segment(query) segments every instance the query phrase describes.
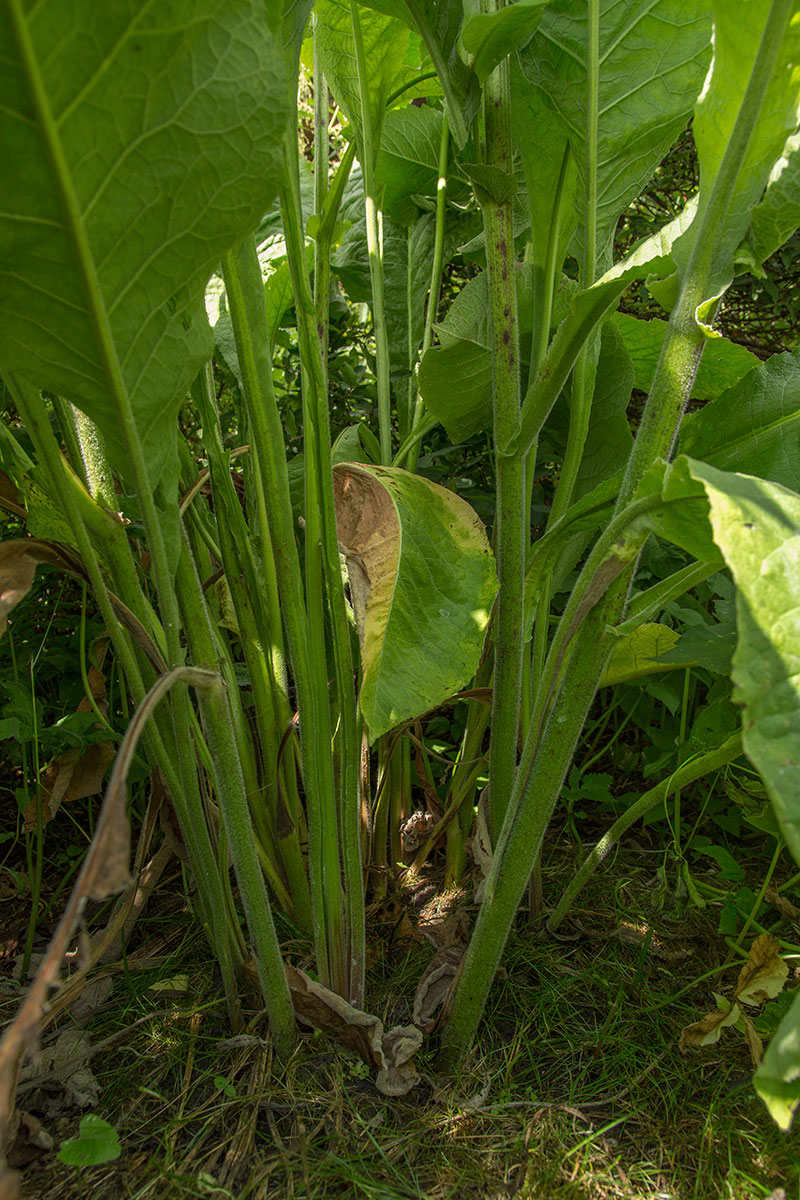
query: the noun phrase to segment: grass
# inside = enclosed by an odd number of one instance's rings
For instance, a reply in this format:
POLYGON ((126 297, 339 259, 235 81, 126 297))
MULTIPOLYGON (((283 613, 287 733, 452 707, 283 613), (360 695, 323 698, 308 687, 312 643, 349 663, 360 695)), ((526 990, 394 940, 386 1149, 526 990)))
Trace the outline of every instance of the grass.
MULTIPOLYGON (((622 850, 613 871, 599 874, 578 902, 568 940, 545 940, 521 918, 494 989, 479 1043, 458 1078, 444 1079, 430 1074, 435 1039, 429 1039, 420 1063, 421 1084, 400 1100, 378 1094, 362 1061, 347 1057, 322 1034, 309 1033, 287 1066, 275 1062, 262 1017, 253 1012, 247 1034, 230 1039, 213 967, 184 900, 179 870, 160 889, 151 915, 140 918, 125 960, 106 966, 113 990, 92 1016, 88 1033, 99 1050, 89 1062, 101 1092, 96 1112, 117 1127, 124 1152, 116 1162, 79 1171, 39 1148, 19 1147, 29 1196, 42 1200, 170 1200, 202 1196, 254 1200, 288 1197, 384 1200, 487 1200, 514 1195, 522 1200, 746 1199, 800 1196, 798 1138, 777 1132, 751 1088, 752 1069, 743 1042, 729 1029, 717 1045, 682 1056, 676 1048, 681 1029, 713 1005, 710 987, 736 980, 736 962, 711 980, 695 981, 726 961, 727 945, 716 933, 716 911, 690 909, 681 922, 653 912, 652 865, 640 843, 622 850)), ((372 965, 366 1006, 389 1025, 408 1022, 415 987, 432 949, 407 932, 417 919, 407 895, 397 894, 388 913, 374 913, 372 965), (399 941, 397 912, 408 916, 399 941)), ((81 1111, 59 1093, 57 1080, 52 1092, 24 1083, 19 1106, 39 1114, 56 1143, 76 1133, 81 1111)), ((546 894, 553 895, 576 853, 573 843, 554 838, 545 872, 546 894)), ((72 1023, 66 1013, 44 1045, 72 1023)), ((761 860, 751 863, 755 888, 761 860)))

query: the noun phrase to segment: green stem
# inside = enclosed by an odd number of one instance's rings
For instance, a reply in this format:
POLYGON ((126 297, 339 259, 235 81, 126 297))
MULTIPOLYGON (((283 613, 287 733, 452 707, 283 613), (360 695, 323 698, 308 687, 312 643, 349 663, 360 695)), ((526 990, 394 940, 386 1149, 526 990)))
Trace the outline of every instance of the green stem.
MULTIPOLYGON (((353 663, 337 533, 333 485, 330 428, 322 353, 304 251, 304 240, 302 231, 297 141, 292 132, 286 143, 287 150, 281 204, 296 306, 304 392, 307 396, 305 436, 308 460, 312 460, 318 493, 322 560, 327 595, 338 701, 340 763, 337 857, 341 856, 341 873, 329 879, 331 899, 338 895, 339 909, 332 915, 338 951, 334 954, 336 989, 358 1006, 363 1002, 366 945, 360 823, 361 819, 359 772, 361 745, 358 729, 353 663)), ((325 656, 315 665, 325 683, 325 656)))
POLYGON ((500 844, 496 849, 478 919, 464 959, 461 975, 454 996, 450 1019, 444 1031, 438 1065, 441 1070, 451 1070, 462 1058, 475 1034, 516 913, 553 812, 610 647, 610 637, 605 631, 612 606, 618 616, 623 608, 631 573, 630 569, 610 587, 606 604, 594 606, 586 618, 583 637, 568 664, 558 698, 528 769, 521 762, 500 844))
MULTIPOLYGON (((238 1024, 238 1003, 235 971, 239 964, 234 949, 235 937, 226 922, 223 889, 217 872, 194 767, 194 753, 187 723, 174 725, 167 712, 161 722, 151 722, 145 735, 149 760, 161 770, 177 816, 198 886, 201 918, 207 923, 210 939, 218 958, 232 1023, 238 1024), (172 731, 184 731, 181 737, 172 731)), ((136 705, 144 699, 146 690, 136 656, 115 615, 98 558, 76 497, 76 479, 68 476, 38 391, 4 370, 3 375, 49 477, 74 537, 98 606, 136 705)))
POLYGON ((373 324, 376 349, 376 374, 381 460, 384 465, 389 465, 392 459, 391 436, 391 399, 388 340, 385 311, 382 241, 374 173, 377 154, 377 147, 373 136, 372 119, 369 98, 367 67, 358 6, 354 0, 350 0, 350 6, 359 94, 361 122, 361 162, 363 175, 367 241, 371 283, 373 324))
POLYGON ((756 125, 793 7, 792 0, 773 0, 745 93, 704 210, 698 213, 694 222, 698 227, 676 305, 673 309, 650 391, 627 467, 617 504, 619 509, 627 503, 644 474, 658 457, 668 458, 673 447, 703 349, 705 336, 697 318, 698 309, 709 300, 708 292, 717 249, 717 232, 725 227, 740 168, 756 125))
MULTIPOLYGON (((216 683, 198 691, 198 700, 206 736, 213 763, 215 788, 225 827, 241 898, 254 947, 256 962, 271 1029, 279 1055, 284 1058, 291 1054, 296 1038, 294 1013, 263 875, 256 850, 247 798, 225 686, 221 679, 216 683)), ((217 659, 207 605, 185 540, 176 575, 176 584, 185 631, 194 665, 209 670, 217 670, 217 659)))
MULTIPOLYGON (((511 200, 501 203, 487 196, 482 203, 486 242, 491 320, 493 419, 497 492, 494 536, 500 585, 495 611, 495 652, 490 761, 491 800, 490 819, 493 840, 499 836, 512 787, 517 754, 522 678, 523 589, 525 572, 526 522, 524 518, 525 466, 522 459, 505 457, 500 452, 514 434, 520 415, 520 374, 515 259, 511 200)), ((504 60, 491 74, 484 85, 483 106, 486 165, 510 174, 512 170, 510 115, 510 85, 508 61, 504 60)), ((483 0, 481 12, 497 12, 497 0, 483 0)))
POLYGON ((581 891, 604 860, 631 826, 652 808, 666 801, 672 793, 684 788, 741 756, 742 752, 741 735, 737 733, 716 749, 685 763, 669 777, 647 791, 626 809, 587 856, 562 893, 547 923, 548 930, 552 933, 556 932, 581 891))
MULTIPOLYGON (((444 242, 446 207, 447 174, 449 151, 449 123, 445 112, 443 119, 439 150, 434 251, 430 285, 427 299, 422 347, 420 357, 431 347, 433 340, 433 328, 437 315, 444 259, 444 242)), ((410 433, 412 435, 418 430, 425 414, 424 404, 417 391, 410 433)), ((415 472, 419 451, 419 440, 410 446, 407 456, 407 469, 415 472)), ((400 456, 399 452, 394 461, 396 466, 400 456)))

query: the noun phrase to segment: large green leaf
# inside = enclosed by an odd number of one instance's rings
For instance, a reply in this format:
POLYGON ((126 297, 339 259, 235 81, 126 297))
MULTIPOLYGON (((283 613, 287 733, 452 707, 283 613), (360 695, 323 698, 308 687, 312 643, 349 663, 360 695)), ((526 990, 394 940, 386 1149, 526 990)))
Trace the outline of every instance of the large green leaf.
POLYGON ((371 741, 395 726, 443 702, 469 680, 477 669, 497 584, 491 551, 481 522, 469 506, 455 494, 423 478, 398 469, 347 464, 334 469, 338 537, 347 565, 352 599, 360 636, 362 680, 360 703, 371 741))
POLYGON ((0 316, 3 367, 42 387, 69 397, 101 426, 118 467, 124 472, 130 463, 120 421, 120 402, 127 396, 144 447, 151 483, 176 470, 176 412, 190 382, 213 345, 203 306, 203 286, 224 250, 254 227, 276 190, 287 104, 279 35, 272 32, 261 0, 175 0, 156 6, 121 0, 99 12, 89 0, 45 0, 37 4, 5 6, 0 13, 0 153, 6 192, 0 224, 0 316))
MULTIPOLYGON (((684 419, 678 441, 679 452, 708 462, 719 468, 754 474, 792 488, 800 486, 800 350, 778 355, 757 366, 715 401, 684 419)), ((724 339, 710 339, 701 364, 712 349, 724 339)))
MULTIPOLYGON (((687 122, 706 73, 710 54, 710 24, 708 6, 695 0, 600 0, 600 22, 597 160, 597 239, 601 266, 609 265, 612 236, 619 216, 650 177, 687 122)), ((589 9, 584 0, 553 0, 544 10, 538 31, 520 53, 520 63, 529 80, 539 88, 566 125, 580 174, 585 171, 587 135, 587 49, 589 9)), ((577 202, 583 208, 582 194, 577 202)))
POLYGON ((750 476, 719 471, 709 465, 689 460, 692 475, 703 482, 709 500, 712 531, 736 583, 738 640, 733 662, 734 699, 743 705, 743 746, 764 780, 788 847, 800 863, 800 496, 779 485, 750 476))
MULTIPOLYGON (((691 398, 713 401, 760 363, 759 359, 744 347, 725 338, 708 339, 692 386, 691 398)), ((642 320, 628 314, 616 313, 608 319, 620 335, 632 360, 635 372, 635 387, 649 393, 666 332, 667 322, 658 319, 642 320)), ((695 457, 706 457, 702 453, 695 457)))
MULTIPOLYGON (((749 229, 751 207, 759 201, 772 168, 783 151, 787 138, 797 130, 800 83, 796 66, 800 52, 800 5, 795 4, 754 129, 742 157, 724 225, 714 230, 714 257, 709 285, 709 298, 718 297, 732 280, 734 253, 749 229)), ((726 0, 714 0, 714 58, 711 72, 696 105, 693 131, 700 164, 700 191, 698 215, 701 219, 738 118, 761 40, 774 8, 772 0, 748 0, 748 4, 732 5, 726 0)), ((681 273, 685 271, 698 225, 675 246, 675 257, 681 273)))
POLYGON ((491 354, 487 347, 468 339, 453 339, 447 347, 430 348, 421 359, 418 375, 418 387, 426 407, 444 426, 451 441, 455 444, 465 441, 475 433, 491 424, 492 411, 491 402, 492 363, 491 354))
POLYGON ((574 198, 577 179, 576 165, 565 123, 548 103, 539 88, 531 84, 521 70, 518 55, 513 55, 510 63, 511 123, 513 138, 522 160, 530 218, 532 259, 534 274, 534 322, 540 327, 541 315, 549 300, 548 257, 553 240, 553 263, 556 273, 560 268, 578 219, 574 198))
POLYGON ((796 991, 792 1005, 769 1044, 763 1059, 755 1074, 754 1081, 755 1088, 777 1125, 786 1132, 790 1129, 796 1111, 800 1103, 800 992, 796 991))
POLYGON ((800 135, 792 134, 787 140, 782 154, 773 167, 762 200, 752 209, 750 241, 752 252, 757 262, 761 263, 782 246, 800 224, 800 135))
POLYGON ((664 498, 671 499, 654 523, 657 531, 701 558, 710 559, 700 532, 705 509, 707 526, 736 583, 737 644, 733 659, 734 700, 743 707, 742 732, 744 749, 764 780, 783 834, 794 857, 800 862, 800 581, 800 495, 772 482, 748 475, 722 471, 706 463, 680 456, 665 473, 664 498), (703 492, 703 508, 697 509, 697 490, 703 492))

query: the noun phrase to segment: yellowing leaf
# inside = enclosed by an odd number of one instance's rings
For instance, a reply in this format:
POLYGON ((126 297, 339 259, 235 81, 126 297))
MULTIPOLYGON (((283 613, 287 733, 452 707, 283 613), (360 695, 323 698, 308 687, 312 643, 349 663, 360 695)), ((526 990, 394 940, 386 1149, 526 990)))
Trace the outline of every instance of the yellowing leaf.
POLYGON ((655 660, 675 646, 679 637, 676 631, 659 623, 645 623, 636 628, 630 634, 616 642, 605 672, 599 686, 611 686, 647 675, 692 664, 684 663, 663 664, 655 660))
POLYGON ((372 741, 382 733, 442 703, 469 681, 477 667, 497 586, 494 562, 482 523, 468 504, 450 491, 404 470, 348 463, 333 468, 338 538, 346 562, 361 647, 362 681, 360 703, 372 741))

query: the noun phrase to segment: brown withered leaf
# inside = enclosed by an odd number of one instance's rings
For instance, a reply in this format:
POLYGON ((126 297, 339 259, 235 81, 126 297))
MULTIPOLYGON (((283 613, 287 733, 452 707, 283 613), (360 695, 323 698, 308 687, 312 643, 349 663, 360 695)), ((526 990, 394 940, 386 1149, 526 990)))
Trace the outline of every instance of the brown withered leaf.
POLYGON ((484 897, 486 882, 493 860, 493 854, 487 819, 489 799, 489 785, 483 791, 477 809, 474 829, 467 847, 470 851, 478 872, 475 885, 474 902, 479 905, 484 897))
POLYGON ((13 540, 0 543, 0 637, 6 632, 8 615, 26 595, 32 585, 35 573, 36 563, 29 553, 27 540, 13 540))
POLYGON ((327 1032, 335 1041, 360 1057, 376 1072, 375 1085, 385 1095, 397 1096, 406 1094, 419 1080, 413 1060, 422 1043, 422 1033, 412 1026, 394 1028, 386 1034, 379 1018, 355 1008, 342 998, 311 978, 302 971, 285 964, 285 971, 296 1014, 301 1021, 327 1032))
MULTIPOLYGON (((82 752, 80 747, 73 747, 56 758, 48 765, 41 778, 42 796, 42 824, 46 825, 56 814, 61 804, 75 801, 100 793, 106 772, 114 758, 115 750, 112 743, 106 741, 90 745, 82 752)), ((38 821, 36 800, 33 796, 25 810, 25 831, 36 830, 38 821)))
POLYGON ((96 871, 87 890, 88 898, 97 901, 102 901, 124 889, 130 880, 131 838, 130 823, 124 806, 118 803, 109 809, 107 823, 103 831, 103 864, 96 871))
POLYGON ((742 1012, 745 1038, 750 1052, 753 1066, 755 1069, 759 1066, 763 1057, 763 1043, 751 1019, 746 1013, 742 1012))
POLYGON ((423 973, 415 994, 413 1009, 413 1021, 424 1033, 430 1033, 447 1020, 453 990, 461 969, 465 947, 459 943, 444 948, 436 952, 423 973))
POLYGON ((706 1014, 701 1020, 686 1027, 682 1030, 678 1048, 684 1053, 688 1046, 714 1045, 720 1038, 721 1030, 725 1027, 736 1023, 741 1012, 737 1004, 732 1004, 728 1010, 718 1009, 706 1014))
POLYGON ((800 918, 800 910, 785 897, 781 896, 777 888, 772 884, 765 892, 765 900, 772 905, 783 918, 789 921, 798 921, 800 918))
POLYGON ((788 965, 779 956, 780 946, 776 939, 767 934, 761 934, 754 941, 750 949, 748 960, 741 969, 734 995, 737 1000, 752 1005, 756 1005, 776 996, 781 992, 788 976, 788 965))

